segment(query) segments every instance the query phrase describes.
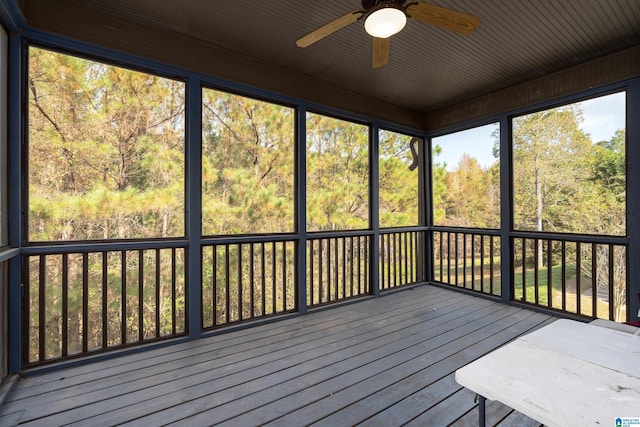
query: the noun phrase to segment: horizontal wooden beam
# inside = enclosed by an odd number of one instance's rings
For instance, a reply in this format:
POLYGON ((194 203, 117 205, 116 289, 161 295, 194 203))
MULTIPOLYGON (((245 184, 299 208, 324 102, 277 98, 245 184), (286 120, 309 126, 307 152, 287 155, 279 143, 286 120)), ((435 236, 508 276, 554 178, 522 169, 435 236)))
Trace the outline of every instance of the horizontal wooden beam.
POLYGON ((155 27, 128 20, 122 17, 96 11, 77 2, 62 0, 38 0, 32 8, 29 1, 25 2, 25 15, 30 29, 35 29, 113 50, 160 62, 228 81, 251 86, 263 90, 381 120, 420 130, 425 126, 425 114, 395 105, 318 80, 304 73, 246 55, 215 43, 198 39, 176 32, 163 31, 155 27))
POLYGON ((609 55, 545 76, 514 86, 478 97, 471 100, 438 110, 427 113, 426 129, 430 131, 435 131, 466 122, 476 120, 566 96, 594 88, 640 76, 640 45, 609 55))

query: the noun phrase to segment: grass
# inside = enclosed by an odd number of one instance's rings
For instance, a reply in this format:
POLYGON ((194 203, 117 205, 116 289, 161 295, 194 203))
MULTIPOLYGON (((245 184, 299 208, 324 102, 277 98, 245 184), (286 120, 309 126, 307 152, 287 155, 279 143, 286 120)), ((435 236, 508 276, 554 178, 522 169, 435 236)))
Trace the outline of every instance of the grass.
MULTIPOLYGON (((525 302, 591 317, 609 318, 609 303, 601 300, 596 301, 596 316, 593 312, 593 300, 591 294, 585 295, 585 291, 591 290, 592 284, 591 277, 581 275, 579 292, 577 292, 576 268, 575 264, 565 264, 565 280, 563 293, 562 269, 561 265, 552 266, 551 273, 551 302, 549 298, 548 267, 538 269, 538 298, 536 302, 535 273, 533 269, 525 270, 526 298, 523 298, 523 279, 522 268, 516 269, 514 280, 514 300, 525 302)), ((622 312, 623 317, 627 314, 622 312)))
MULTIPOLYGON (((576 264, 565 264, 564 293, 563 289, 563 273, 561 265, 551 266, 551 301, 549 301, 548 267, 538 268, 537 301, 536 297, 535 272, 533 268, 527 268, 524 272, 525 293, 523 298, 523 267, 516 267, 514 277, 514 300, 587 316, 609 318, 609 303, 598 300, 596 304, 597 316, 593 316, 593 304, 591 295, 585 295, 585 291, 592 289, 591 277, 582 275, 580 279, 580 290, 576 293, 576 264), (581 309, 578 312, 578 297, 581 309)), ((463 274, 463 266, 462 259, 458 266, 458 280, 456 285, 455 265, 451 265, 449 278, 447 267, 443 265, 443 282, 469 289, 490 293, 490 280, 491 274, 489 261, 485 260, 481 282, 480 258, 474 261, 473 278, 471 272, 471 263, 467 259, 466 278, 463 274)), ((494 288, 493 295, 500 295, 500 267, 499 260, 494 260, 493 282, 494 288)), ((437 281, 440 277, 439 264, 435 264, 434 277, 437 281)), ((627 316, 623 311, 622 316, 627 316)))

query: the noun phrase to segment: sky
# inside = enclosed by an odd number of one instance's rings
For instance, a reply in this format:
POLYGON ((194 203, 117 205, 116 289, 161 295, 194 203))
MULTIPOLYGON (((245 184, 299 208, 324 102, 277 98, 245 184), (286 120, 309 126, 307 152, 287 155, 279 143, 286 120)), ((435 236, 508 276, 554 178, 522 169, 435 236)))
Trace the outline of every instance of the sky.
MULTIPOLYGON (((494 140, 491 135, 499 126, 495 123, 436 138, 432 142, 433 146, 439 145, 442 149, 442 153, 436 158, 436 162, 441 163, 446 162, 448 171, 455 169, 463 153, 467 153, 478 160, 481 166, 487 168, 496 161, 492 154, 494 140)), ((580 126, 583 131, 591 135, 592 141, 610 140, 617 129, 625 128, 625 92, 613 94, 580 102, 583 110, 584 120, 580 126)))

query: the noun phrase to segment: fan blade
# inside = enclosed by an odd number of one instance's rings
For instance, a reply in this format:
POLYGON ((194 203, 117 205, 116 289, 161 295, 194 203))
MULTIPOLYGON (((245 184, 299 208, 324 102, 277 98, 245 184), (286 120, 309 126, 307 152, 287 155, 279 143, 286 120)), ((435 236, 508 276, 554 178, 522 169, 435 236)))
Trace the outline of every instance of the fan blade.
POLYGON ((373 37, 372 62, 372 68, 380 68, 388 64, 389 60, 390 46, 390 38, 379 38, 373 37))
POLYGON ((457 32, 461 34, 466 35, 474 31, 480 23, 479 18, 449 9, 422 2, 414 3, 407 6, 406 11, 408 16, 419 21, 457 32))
POLYGON ((361 18, 365 11, 354 11, 335 20, 319 28, 296 41, 296 45, 301 48, 305 48, 318 41, 324 38, 354 22, 361 18))

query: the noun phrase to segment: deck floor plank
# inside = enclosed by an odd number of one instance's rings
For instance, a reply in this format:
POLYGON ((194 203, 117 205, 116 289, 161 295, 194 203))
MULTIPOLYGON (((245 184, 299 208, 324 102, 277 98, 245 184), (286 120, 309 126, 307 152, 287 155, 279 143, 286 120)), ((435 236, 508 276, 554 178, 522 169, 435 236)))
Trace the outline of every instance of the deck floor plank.
MULTIPOLYGON (((278 366, 268 366, 268 363, 289 366, 296 361, 296 354, 288 356, 275 345, 271 353, 266 353, 265 357, 258 359, 250 358, 246 360, 238 359, 235 364, 225 364, 208 370, 209 366, 184 367, 180 365, 162 375, 150 379, 146 377, 139 381, 131 381, 106 389, 101 390, 97 393, 86 392, 82 386, 78 389, 83 392, 75 400, 63 399, 60 403, 68 406, 72 403, 86 412, 90 413, 95 416, 100 415, 102 411, 109 412, 130 405, 132 401, 137 401, 135 393, 140 393, 140 401, 147 405, 156 392, 161 409, 169 405, 168 395, 171 391, 171 383, 178 383, 177 391, 172 393, 179 403, 185 400, 185 390, 202 384, 204 389, 209 381, 215 381, 214 389, 222 390, 245 382, 253 378, 262 371, 273 372, 279 372, 278 366), (97 402, 90 407, 82 407, 86 403, 97 402), (153 381, 154 385, 149 387, 148 381, 153 381), (293 363, 287 360, 293 358, 293 363), (272 369, 266 370, 267 366, 272 369), (219 370, 220 374, 216 375, 219 370)), ((325 339, 337 340, 338 344, 353 342, 347 338, 360 336, 358 330, 364 326, 351 327, 345 326, 349 334, 345 337, 334 337, 329 333, 325 339)), ((320 351, 333 348, 320 342, 309 351, 309 357, 317 358, 320 351)), ((403 322, 396 322, 397 316, 388 323, 395 328, 403 329, 403 322)), ((403 312, 401 316, 407 316, 415 327, 416 317, 409 312, 403 312)), ((306 340, 300 344, 301 347, 310 345, 315 334, 310 334, 306 340)), ((39 404, 36 410, 42 414, 53 409, 39 404)), ((49 403, 54 407, 61 400, 59 394, 49 403)), ((117 411, 117 416, 121 418, 126 415, 121 411, 117 411)), ((428 311, 426 316, 434 316, 435 311, 428 311)), ((210 362, 221 364, 219 359, 215 359, 210 362)), ((190 389, 189 393, 197 393, 196 389, 190 389)), ((31 416, 35 418, 37 414, 32 413, 31 416)), ((385 322, 389 319, 385 314, 385 322)), ((226 398, 231 393, 226 392, 226 398)), ((438 313, 446 311, 441 309, 438 313)))
MULTIPOLYGON (((25 378, 19 382, 0 411, 0 421, 8 425, 183 425, 188 426, 211 425, 247 426, 256 425, 309 425, 315 423, 319 426, 364 425, 453 425, 459 427, 477 424, 477 404, 473 402, 473 394, 456 383, 453 376, 455 370, 522 334, 555 320, 552 316, 433 286, 419 287, 315 312, 307 316, 295 317, 184 342, 25 378)), ((491 425, 537 425, 504 405, 488 403, 491 425)))
MULTIPOLYGON (((365 418, 368 410, 381 410, 393 403, 393 399, 402 399, 422 388, 431 381, 441 378, 441 373, 457 369, 461 363, 467 363, 499 345, 516 333, 521 322, 519 318, 523 312, 517 312, 496 320, 489 316, 474 322, 473 326, 482 328, 470 331, 465 335, 456 338, 456 335, 446 334, 442 337, 449 342, 435 350, 424 353, 405 362, 400 359, 393 359, 392 368, 376 374, 371 379, 351 386, 343 390, 341 398, 326 401, 326 405, 315 404, 301 411, 296 411, 284 418, 284 425, 288 425, 290 420, 297 418, 316 420, 321 419, 320 425, 331 425, 341 419, 346 419, 348 425, 355 424, 365 418), (337 407, 349 403, 348 407, 339 408, 337 407), (512 329, 511 334, 506 332, 506 328, 512 329), (483 327, 492 323, 493 328, 483 327), (377 390, 372 394, 368 394, 373 390, 377 390), (495 320, 489 323, 489 319, 495 320), (300 418, 300 412, 304 415, 300 418), (495 334, 496 330, 501 333, 495 334)), ((459 328, 455 331, 464 331, 464 328, 459 328)))
MULTIPOLYGON (((282 350, 287 341, 297 344, 298 335, 291 335, 282 331, 277 336, 269 333, 271 329, 262 327, 265 336, 256 332, 249 335, 247 340, 225 340, 224 345, 220 345, 216 337, 201 340, 179 345, 177 350, 172 347, 166 348, 166 355, 154 349, 146 360, 141 353, 127 358, 134 362, 116 364, 112 361, 96 363, 90 368, 85 367, 73 368, 66 371, 62 382, 59 373, 47 374, 49 381, 44 384, 39 376, 34 378, 36 385, 21 383, 11 395, 10 401, 37 396, 47 392, 55 392, 60 397, 60 390, 89 382, 96 383, 98 379, 105 379, 99 383, 103 386, 108 384, 107 379, 111 379, 121 385, 121 379, 115 375, 125 375, 130 381, 139 372, 158 367, 160 373, 168 370, 166 364, 175 363, 171 368, 180 368, 180 362, 187 366, 192 365, 200 360, 207 361, 215 359, 219 367, 223 362, 222 358, 229 357, 235 364, 240 356, 247 356, 247 351, 270 353, 274 346, 282 350), (202 345, 200 341, 211 341, 206 345, 202 345)), ((288 329, 307 330, 302 336, 309 340, 313 339, 313 334, 322 335, 337 327, 345 330, 345 325, 361 325, 361 321, 366 318, 364 313, 352 312, 350 317, 326 318, 315 319, 317 323, 306 322, 302 327, 291 321, 288 329), (312 334, 308 333, 308 328, 315 328, 312 334)), ((414 313, 416 308, 399 306, 393 304, 384 318, 390 318, 398 313, 414 313)))
MULTIPOLYGON (((220 384, 198 383, 199 390, 194 390, 193 399, 187 403, 179 390, 170 396, 164 395, 154 401, 159 410, 182 403, 187 410, 197 407, 199 411, 216 408, 215 414, 207 415, 209 422, 225 419, 225 408, 221 408, 221 403, 228 403, 244 397, 248 402, 248 409, 255 407, 261 398, 271 400, 278 394, 292 394, 309 385, 311 378, 316 378, 326 372, 330 377, 334 377, 355 366, 365 364, 375 347, 383 348, 390 343, 397 343, 403 340, 409 345, 415 341, 414 334, 420 329, 415 322, 428 321, 444 323, 461 314, 455 310, 464 310, 470 301, 462 301, 458 305, 450 304, 440 310, 426 310, 422 317, 415 318, 416 314, 404 313, 410 317, 406 322, 389 322, 386 327, 370 328, 375 322, 369 322, 369 333, 352 335, 343 340, 336 346, 326 346, 303 357, 299 353, 289 356, 292 361, 283 361, 287 369, 277 370, 265 365, 259 366, 265 376, 242 382, 239 376, 230 379, 229 388, 220 388, 220 384), (340 371, 340 367, 345 359, 353 363, 340 371), (306 375, 303 382, 299 379, 306 375), (263 391, 259 396, 257 391, 263 391), (197 396, 198 391, 203 395, 197 396), (348 348, 342 348, 346 344, 348 348)), ((167 409, 142 421, 146 423, 177 421, 178 412, 167 409)), ((234 404, 226 417, 232 417, 238 414, 238 406, 234 404)), ((125 411, 131 413, 130 417, 139 412, 139 408, 131 407, 125 411)), ((127 418, 127 413, 118 413, 119 419, 127 418)), ((473 304, 486 308, 486 301, 473 304)), ((249 378, 255 378, 256 374, 250 373, 249 378)))
MULTIPOLYGON (((394 340, 386 343, 379 340, 365 342, 361 344, 369 347, 373 344, 376 348, 360 353, 357 357, 343 358, 335 363, 331 360, 325 361, 324 367, 302 378, 295 378, 278 385, 278 390, 285 395, 274 401, 275 394, 270 390, 265 390, 261 397, 261 403, 267 403, 257 408, 255 395, 248 402, 248 406, 253 403, 254 409, 234 419, 234 423, 251 425, 267 423, 270 419, 264 417, 275 412, 278 415, 290 407, 296 408, 307 405, 319 399, 337 392, 343 387, 346 381, 358 381, 371 376, 381 370, 386 369, 386 359, 391 355, 399 353, 416 346, 421 341, 425 342, 440 331, 456 326, 454 322, 464 322, 464 316, 452 319, 448 316, 449 321, 434 326, 432 330, 420 332, 399 340, 394 340)), ((234 402, 225 408, 214 408, 210 411, 204 412, 189 420, 196 423, 198 419, 208 419, 220 422, 228 418, 235 417, 240 413, 237 406, 234 402)), ((489 306, 482 309, 489 310, 489 306)))

